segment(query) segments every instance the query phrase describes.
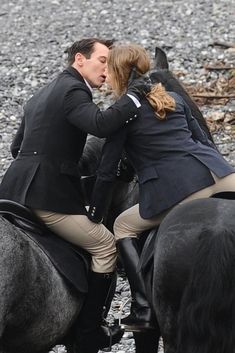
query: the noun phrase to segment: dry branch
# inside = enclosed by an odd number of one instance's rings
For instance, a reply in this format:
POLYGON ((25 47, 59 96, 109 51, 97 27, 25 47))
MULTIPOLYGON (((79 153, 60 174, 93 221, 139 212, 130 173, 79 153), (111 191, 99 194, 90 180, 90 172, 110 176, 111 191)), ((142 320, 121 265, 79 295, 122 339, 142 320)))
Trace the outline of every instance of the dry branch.
POLYGON ((235 48, 235 43, 231 43, 219 41, 215 41, 211 44, 215 46, 220 46, 226 48, 235 48))
POLYGON ((224 98, 228 99, 235 98, 235 95, 220 95, 204 94, 192 94, 193 97, 207 98, 216 99, 220 99, 224 98))
POLYGON ((203 67, 207 70, 234 70, 235 68, 235 66, 224 66, 210 65, 206 65, 203 67))

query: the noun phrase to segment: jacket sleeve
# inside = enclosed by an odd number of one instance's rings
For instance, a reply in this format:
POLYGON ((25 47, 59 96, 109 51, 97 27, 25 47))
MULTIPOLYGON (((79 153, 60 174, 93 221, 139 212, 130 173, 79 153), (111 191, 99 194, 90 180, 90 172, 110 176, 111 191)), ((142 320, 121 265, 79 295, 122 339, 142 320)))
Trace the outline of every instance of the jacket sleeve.
POLYGON ((216 147, 211 140, 210 141, 206 133, 202 129, 197 121, 192 115, 190 110, 187 104, 185 102, 184 104, 184 109, 188 125, 189 128, 192 133, 192 138, 195 140, 199 141, 203 144, 213 148, 216 149, 218 149, 216 147))
POLYGON ((104 145, 100 165, 97 174, 97 178, 94 186, 92 194, 91 201, 88 213, 88 218, 92 221, 98 223, 102 222, 102 221, 107 214, 112 198, 113 191, 117 174, 118 166, 122 153, 127 134, 127 129, 123 128, 113 135, 107 139, 104 145))
POLYGON ((14 138, 13 139, 12 143, 10 147, 11 153, 13 158, 16 158, 20 149, 24 134, 25 124, 25 120, 24 115, 21 121, 21 122, 21 123, 14 138))
POLYGON ((92 99, 86 89, 81 89, 81 85, 69 90, 65 96, 64 103, 65 114, 69 122, 78 128, 97 137, 106 137, 114 133, 121 127, 138 117, 138 109, 132 99, 126 95, 123 96, 106 110, 102 111, 99 108, 96 104, 92 102, 92 99))

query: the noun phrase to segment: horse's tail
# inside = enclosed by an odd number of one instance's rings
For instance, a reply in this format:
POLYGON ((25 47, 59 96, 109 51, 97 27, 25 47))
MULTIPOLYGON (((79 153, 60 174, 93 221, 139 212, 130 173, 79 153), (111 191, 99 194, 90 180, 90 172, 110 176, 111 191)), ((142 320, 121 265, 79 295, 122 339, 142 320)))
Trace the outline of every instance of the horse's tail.
POLYGON ((214 233, 205 231, 201 234, 195 256, 193 268, 182 298, 178 319, 178 336, 177 353, 230 353, 235 352, 235 235, 233 231, 215 229, 214 233))

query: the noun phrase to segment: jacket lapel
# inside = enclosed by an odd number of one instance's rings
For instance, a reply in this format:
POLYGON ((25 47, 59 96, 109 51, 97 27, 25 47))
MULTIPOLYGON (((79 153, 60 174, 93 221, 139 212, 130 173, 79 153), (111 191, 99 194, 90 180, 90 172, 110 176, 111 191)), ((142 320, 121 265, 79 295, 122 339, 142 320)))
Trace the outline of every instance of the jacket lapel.
POLYGON ((68 73, 74 77, 79 81, 84 84, 85 87, 90 96, 92 97, 92 94, 90 90, 86 84, 85 81, 82 76, 76 69, 71 66, 67 67, 64 71, 64 73, 68 73))

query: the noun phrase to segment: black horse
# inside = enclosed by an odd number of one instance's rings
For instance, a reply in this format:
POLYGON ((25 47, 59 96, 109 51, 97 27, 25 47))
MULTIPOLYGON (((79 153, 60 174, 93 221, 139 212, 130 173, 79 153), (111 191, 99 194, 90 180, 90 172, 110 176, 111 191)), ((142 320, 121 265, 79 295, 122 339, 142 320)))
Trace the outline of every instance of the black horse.
MULTIPOLYGON (((148 287, 148 293, 158 320, 159 331, 151 334, 151 347, 148 343, 148 352, 155 352, 156 342, 161 334, 164 341, 164 353, 226 353, 235 352, 235 193, 224 193, 214 198, 195 200, 177 207, 168 214, 162 222, 158 231, 152 231, 151 239, 146 250, 151 252, 152 258, 141 259, 147 268, 142 269, 145 274, 148 287)), ((140 337, 144 339, 144 334, 140 337)))

